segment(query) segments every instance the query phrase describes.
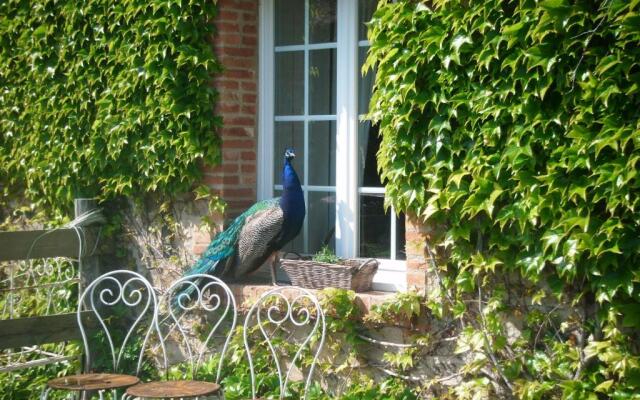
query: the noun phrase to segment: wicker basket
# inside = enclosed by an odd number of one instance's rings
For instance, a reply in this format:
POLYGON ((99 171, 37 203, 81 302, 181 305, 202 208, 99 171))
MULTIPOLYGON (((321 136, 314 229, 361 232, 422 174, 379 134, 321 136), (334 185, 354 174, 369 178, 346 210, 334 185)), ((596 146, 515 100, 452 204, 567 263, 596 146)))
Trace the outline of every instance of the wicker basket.
POLYGON ((342 260, 340 264, 332 264, 310 260, 298 259, 291 259, 283 258, 280 261, 282 267, 290 278, 293 285, 314 289, 322 289, 327 287, 331 287, 354 290, 356 292, 365 292, 371 290, 372 279, 378 268, 378 261, 374 259, 352 259, 342 260))

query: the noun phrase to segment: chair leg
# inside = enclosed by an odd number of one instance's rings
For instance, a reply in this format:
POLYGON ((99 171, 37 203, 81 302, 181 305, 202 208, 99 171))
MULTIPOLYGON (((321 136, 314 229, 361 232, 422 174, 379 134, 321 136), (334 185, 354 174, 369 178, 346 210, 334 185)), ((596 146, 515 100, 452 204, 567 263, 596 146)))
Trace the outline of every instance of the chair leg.
POLYGON ((47 387, 45 387, 45 388, 41 394, 40 399, 41 400, 47 400, 49 392, 51 391, 51 388, 47 387))

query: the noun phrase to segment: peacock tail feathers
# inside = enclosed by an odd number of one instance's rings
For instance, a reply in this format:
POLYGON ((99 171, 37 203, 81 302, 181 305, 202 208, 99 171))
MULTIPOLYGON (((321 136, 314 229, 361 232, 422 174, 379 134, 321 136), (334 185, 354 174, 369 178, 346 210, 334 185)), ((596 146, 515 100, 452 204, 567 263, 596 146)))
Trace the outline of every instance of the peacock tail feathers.
MULTIPOLYGON (((226 229, 218 234, 210 244, 200 258, 185 275, 206 274, 224 273, 224 271, 217 271, 218 267, 222 265, 224 270, 227 259, 235 255, 240 234, 248 218, 255 214, 272 207, 279 205, 279 198, 263 200, 257 203, 237 217, 234 220, 226 229)), ((195 290, 194 286, 188 286, 180 292, 184 295, 191 296, 195 290)), ((177 295, 172 303, 173 309, 178 309, 177 295)), ((200 283, 199 281, 195 281, 197 287, 200 283)))
POLYGON ((240 233, 248 217, 263 210, 279 205, 279 198, 275 198, 261 201, 257 203, 237 217, 234 220, 227 228, 216 236, 199 259, 186 275, 214 273, 220 261, 233 256, 236 251, 240 233))

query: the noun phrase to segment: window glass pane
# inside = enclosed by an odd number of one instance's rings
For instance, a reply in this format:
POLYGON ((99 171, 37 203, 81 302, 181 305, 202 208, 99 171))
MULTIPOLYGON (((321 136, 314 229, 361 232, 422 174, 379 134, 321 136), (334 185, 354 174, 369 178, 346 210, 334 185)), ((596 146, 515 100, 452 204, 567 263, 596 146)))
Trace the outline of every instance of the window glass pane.
POLYGON ((310 43, 317 43, 336 42, 336 0, 309 0, 309 34, 310 43))
POLYGON ((372 125, 370 121, 363 121, 359 123, 358 136, 358 163, 359 167, 358 178, 360 187, 383 187, 378 171, 376 154, 380 146, 381 138, 380 140, 378 125, 372 125))
POLYGON ((335 121, 311 121, 309 124, 309 155, 308 162, 309 168, 308 177, 310 185, 335 186, 336 147, 336 125, 335 121))
POLYGON ((309 51, 309 114, 322 115, 326 115, 335 114, 336 106, 336 49, 325 49, 309 51))
POLYGON ((328 245, 331 249, 335 249, 335 193, 329 192, 307 192, 309 207, 307 211, 307 216, 309 227, 309 244, 308 253, 313 254, 320 250, 324 245, 328 245))
POLYGON ((297 0, 276 0, 274 12, 275 14, 275 45, 278 46, 304 44, 304 27, 305 19, 304 15, 305 9, 305 1, 297 0))
POLYGON ((367 26, 364 24, 370 21, 376 9, 377 4, 377 0, 359 0, 359 12, 358 16, 359 36, 359 40, 367 40, 367 26))
POLYGON ((274 184, 278 185, 282 184, 282 174, 284 159, 284 152, 286 148, 294 148, 296 157, 293 163, 296 172, 302 184, 304 184, 304 122, 276 122, 274 129, 274 184))
POLYGON ((304 113, 304 52, 300 51, 294 52, 280 52, 275 54, 275 80, 274 84, 275 92, 275 115, 300 115, 304 113))
POLYGON ((384 195, 360 195, 360 257, 390 258, 391 221, 389 213, 385 212, 384 205, 384 195))
POLYGON ((360 115, 368 113, 369 104, 373 90, 375 75, 375 71, 368 70, 365 76, 362 75, 362 67, 366 59, 368 47, 362 46, 358 48, 359 55, 358 82, 358 112, 360 115))
POLYGON ((396 218, 396 260, 406 260, 406 255, 405 224, 405 213, 400 213, 396 218))

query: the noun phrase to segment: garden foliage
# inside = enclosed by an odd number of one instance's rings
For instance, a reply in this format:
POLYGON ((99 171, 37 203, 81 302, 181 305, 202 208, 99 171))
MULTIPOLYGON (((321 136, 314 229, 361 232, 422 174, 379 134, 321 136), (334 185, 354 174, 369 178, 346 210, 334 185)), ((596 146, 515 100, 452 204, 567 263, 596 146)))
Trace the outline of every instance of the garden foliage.
POLYGON ((102 198, 151 192, 176 193, 190 188, 200 175, 201 162, 216 163, 219 157, 219 141, 214 131, 221 121, 212 114, 216 94, 210 85, 212 75, 219 70, 210 42, 212 31, 211 19, 215 13, 214 1, 144 1, 126 0, 115 2, 101 0, 67 1, 41 0, 10 0, 0 2, 0 165, 0 185, 14 198, 22 190, 30 200, 59 209, 70 204, 74 196, 98 196, 102 198))
MULTIPOLYGON (((371 48, 365 69, 376 67, 377 73, 369 118, 380 124, 382 143, 378 158, 390 203, 442 230, 437 242, 447 261, 441 281, 450 308, 442 309, 443 302, 431 302, 435 314, 454 315, 469 323, 464 331, 466 350, 478 351, 479 358, 465 372, 480 378, 482 368, 490 367, 502 389, 528 399, 561 394, 567 398, 596 398, 596 393, 625 399, 640 391, 638 332, 640 325, 640 185, 637 175, 640 155, 640 2, 624 0, 586 1, 551 0, 489 1, 386 1, 376 12, 369 31, 371 48), (521 312, 527 324, 521 341, 507 344, 502 311, 521 312), (577 321, 566 320, 544 307, 552 297, 581 311, 577 321), (505 283, 512 278, 532 290, 516 307, 505 283)), ((476 386, 490 385, 478 378, 476 386)))

